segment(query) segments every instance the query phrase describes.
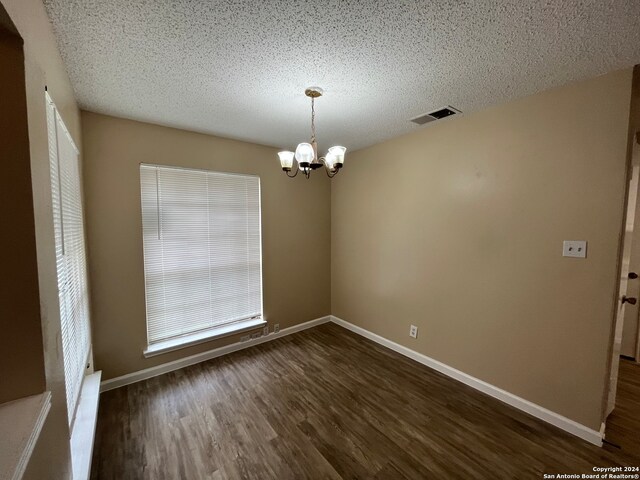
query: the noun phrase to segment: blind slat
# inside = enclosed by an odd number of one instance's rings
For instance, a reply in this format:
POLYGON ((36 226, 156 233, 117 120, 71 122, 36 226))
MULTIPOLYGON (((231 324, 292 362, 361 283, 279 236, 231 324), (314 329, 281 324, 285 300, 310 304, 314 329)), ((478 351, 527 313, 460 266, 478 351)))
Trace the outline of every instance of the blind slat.
POLYGON ((148 345, 240 320, 262 315, 260 203, 260 185, 258 177, 147 165, 140 166, 148 345))

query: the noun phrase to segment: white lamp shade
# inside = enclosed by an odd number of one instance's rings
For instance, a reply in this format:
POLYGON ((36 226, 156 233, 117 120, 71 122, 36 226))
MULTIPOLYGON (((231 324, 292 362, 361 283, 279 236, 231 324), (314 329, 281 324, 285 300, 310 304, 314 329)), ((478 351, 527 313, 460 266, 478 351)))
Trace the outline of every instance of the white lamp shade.
POLYGON ((331 170, 333 169, 337 159, 333 153, 329 152, 325 157, 325 162, 328 168, 331 170))
POLYGON ((284 169, 291 169, 293 165, 294 155, 294 153, 290 151, 280 151, 282 152, 278 152, 279 160, 280 158, 281 167, 284 169))
POLYGON ((330 148, 329 149, 327 157, 331 156, 335 158, 334 165, 338 165, 342 166, 344 163, 344 157, 346 150, 346 148, 341 146, 334 146, 330 148))
POLYGON ((314 159, 315 154, 312 145, 308 143, 300 143, 297 147, 295 153, 295 158, 301 166, 308 166, 314 159))

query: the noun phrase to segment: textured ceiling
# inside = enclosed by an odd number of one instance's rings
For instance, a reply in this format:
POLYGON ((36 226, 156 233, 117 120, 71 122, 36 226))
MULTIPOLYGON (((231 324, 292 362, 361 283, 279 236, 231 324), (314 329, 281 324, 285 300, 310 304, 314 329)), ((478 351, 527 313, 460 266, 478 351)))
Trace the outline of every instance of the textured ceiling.
POLYGON ((303 93, 305 86, 320 85, 326 94, 316 102, 318 138, 321 150, 340 143, 352 150, 421 128, 408 119, 448 104, 467 112, 570 82, 640 63, 640 0, 525 1, 487 0, 376 1, 302 0, 202 1, 192 0, 45 0, 80 107, 92 111, 292 149, 309 136, 309 102, 303 93))

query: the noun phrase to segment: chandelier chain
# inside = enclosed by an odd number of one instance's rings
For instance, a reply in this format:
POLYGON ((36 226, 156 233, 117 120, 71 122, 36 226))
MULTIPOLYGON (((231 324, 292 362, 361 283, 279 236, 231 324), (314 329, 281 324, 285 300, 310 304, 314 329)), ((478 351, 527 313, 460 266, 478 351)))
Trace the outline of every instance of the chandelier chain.
POLYGON ((312 113, 311 117, 312 137, 311 136, 312 143, 316 141, 315 119, 315 109, 314 105, 315 103, 315 99, 313 96, 311 99, 312 104, 311 113, 312 113))

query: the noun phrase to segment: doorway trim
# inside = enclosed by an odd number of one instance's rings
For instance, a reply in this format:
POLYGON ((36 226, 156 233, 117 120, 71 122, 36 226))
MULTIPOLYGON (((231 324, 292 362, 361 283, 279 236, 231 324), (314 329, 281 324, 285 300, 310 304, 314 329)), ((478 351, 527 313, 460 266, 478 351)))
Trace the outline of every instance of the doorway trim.
MULTIPOLYGON (((616 331, 618 324, 618 313, 620 298, 620 282, 623 265, 624 239, 626 228, 630 182, 633 171, 633 152, 635 140, 640 140, 640 65, 636 65, 633 70, 632 89, 630 104, 627 141, 626 176, 624 186, 625 190, 622 208, 623 213, 618 238, 618 255, 617 259, 614 294, 610 320, 610 328, 609 345, 606 363, 603 394, 601 402, 601 431, 603 438, 606 437, 606 422, 608 417, 609 397, 612 381, 612 370, 614 366, 614 360, 619 363, 619 358, 614 359, 614 348, 616 331)), ((640 327, 636 344, 636 355, 638 355, 640 346, 640 327)), ((640 202, 640 188, 637 201, 640 202)), ((616 372, 616 383, 618 377, 616 372)), ((613 400, 615 406, 615 396, 613 400)))

